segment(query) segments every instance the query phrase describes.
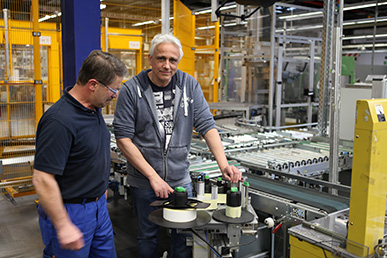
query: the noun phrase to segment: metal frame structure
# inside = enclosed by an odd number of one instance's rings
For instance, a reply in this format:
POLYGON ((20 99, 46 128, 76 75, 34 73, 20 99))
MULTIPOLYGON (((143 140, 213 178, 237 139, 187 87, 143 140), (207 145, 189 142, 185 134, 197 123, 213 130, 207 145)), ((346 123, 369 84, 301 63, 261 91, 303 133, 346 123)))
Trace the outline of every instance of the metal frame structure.
POLYGON ((313 103, 310 95, 309 95, 306 103, 284 104, 282 100, 283 85, 282 82, 282 70, 284 62, 299 62, 300 60, 284 58, 283 52, 286 51, 285 45, 289 43, 298 43, 308 45, 310 45, 309 57, 305 58, 302 62, 307 62, 309 66, 309 78, 308 93, 313 94, 314 88, 314 65, 316 61, 315 58, 315 53, 316 43, 322 40, 318 38, 308 38, 291 36, 281 35, 276 34, 275 37, 278 42, 278 52, 277 61, 278 59, 277 76, 275 90, 275 128, 278 128, 284 124, 281 121, 281 111, 283 108, 294 107, 299 107, 303 106, 307 107, 307 118, 308 128, 312 127, 311 126, 312 120, 312 112, 313 107, 318 105, 317 103, 313 103))
MULTIPOLYGON (((283 108, 294 107, 299 107, 303 106, 307 107, 307 125, 309 129, 312 122, 312 113, 313 107, 318 106, 318 104, 312 102, 312 97, 315 86, 314 83, 315 79, 314 77, 315 63, 319 61, 316 56, 316 50, 318 53, 318 48, 317 44, 321 43, 322 39, 315 37, 309 37, 289 35, 286 34, 286 29, 281 30, 277 29, 277 15, 275 11, 278 6, 284 6, 290 8, 298 9, 304 11, 321 11, 316 9, 299 6, 280 3, 273 4, 271 11, 271 37, 270 70, 269 93, 269 105, 268 124, 269 128, 275 129, 282 127, 281 118, 281 111, 283 108), (302 61, 307 63, 309 66, 308 98, 306 103, 287 104, 283 103, 282 98, 283 85, 282 76, 283 62, 296 62, 301 60, 299 58, 295 59, 295 58, 290 59, 284 57, 284 52, 287 52, 286 44, 290 44, 295 43, 307 45, 311 45, 308 56, 303 56, 302 61), (275 64, 274 60, 278 61, 276 80, 275 77, 275 64), (275 114, 275 125, 273 128, 273 109, 275 114)), ((283 27, 287 28, 286 21, 283 27)), ((303 28, 297 28, 301 30, 303 28)))

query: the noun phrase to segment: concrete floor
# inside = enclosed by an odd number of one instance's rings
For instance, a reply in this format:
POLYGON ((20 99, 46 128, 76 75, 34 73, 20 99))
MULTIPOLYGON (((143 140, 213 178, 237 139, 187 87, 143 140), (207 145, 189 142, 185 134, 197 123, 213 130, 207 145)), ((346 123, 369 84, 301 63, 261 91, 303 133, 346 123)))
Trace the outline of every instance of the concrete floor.
MULTIPOLYGON (((41 238, 35 201, 38 195, 33 195, 16 198, 12 201, 4 195, 0 195, 0 258, 38 258, 42 257, 42 251, 44 247, 41 238)), ((126 201, 122 197, 118 197, 113 201, 108 203, 108 207, 113 226, 115 233, 115 242, 118 258, 138 257, 136 238, 137 236, 137 221, 134 210, 131 205, 130 201, 126 201)), ((170 238, 167 229, 161 227, 159 237, 159 253, 161 257, 165 250, 169 250, 169 244, 170 238)))

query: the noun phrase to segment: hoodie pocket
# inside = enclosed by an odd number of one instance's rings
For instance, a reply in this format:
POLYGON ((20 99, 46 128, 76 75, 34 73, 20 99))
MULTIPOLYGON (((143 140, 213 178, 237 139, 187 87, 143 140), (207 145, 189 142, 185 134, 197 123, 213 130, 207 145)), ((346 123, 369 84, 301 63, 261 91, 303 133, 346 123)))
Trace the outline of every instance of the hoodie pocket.
POLYGON ((163 170, 163 150, 160 148, 141 147, 139 148, 142 154, 145 159, 160 176, 162 176, 163 170))
POLYGON ((189 169, 188 154, 188 148, 184 146, 185 147, 170 147, 168 152, 167 159, 167 181, 172 181, 174 182, 182 180, 187 177, 189 177, 189 172, 188 167, 189 169))

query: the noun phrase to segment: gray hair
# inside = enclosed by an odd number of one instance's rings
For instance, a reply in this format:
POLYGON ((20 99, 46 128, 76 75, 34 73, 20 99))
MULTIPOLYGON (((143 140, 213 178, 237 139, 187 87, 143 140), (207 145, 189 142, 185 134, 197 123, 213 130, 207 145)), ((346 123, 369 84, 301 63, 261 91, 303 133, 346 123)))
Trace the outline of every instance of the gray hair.
POLYGON ((162 43, 172 43, 176 45, 179 49, 180 54, 179 56, 179 62, 183 56, 183 53, 182 46, 179 39, 174 36, 171 34, 159 34, 155 35, 151 42, 151 45, 149 55, 152 57, 156 46, 162 43))
POLYGON ((128 74, 128 70, 126 66, 123 62, 113 55, 109 53, 98 50, 93 50, 89 55, 83 62, 80 70, 78 75, 77 84, 84 85, 91 79, 95 79, 100 82, 106 85, 112 84, 117 77, 124 77, 128 74))

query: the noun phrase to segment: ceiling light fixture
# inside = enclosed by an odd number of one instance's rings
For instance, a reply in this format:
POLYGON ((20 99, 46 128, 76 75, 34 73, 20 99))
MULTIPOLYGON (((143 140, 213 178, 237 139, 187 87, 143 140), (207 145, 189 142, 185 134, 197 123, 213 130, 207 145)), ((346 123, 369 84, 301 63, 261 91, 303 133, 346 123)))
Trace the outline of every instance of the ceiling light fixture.
MULTIPOLYGON (((42 22, 53 18, 60 17, 62 15, 61 12, 57 12, 57 11, 52 15, 46 15, 43 17, 39 19, 38 18, 38 22, 42 22)), ((100 4, 100 10, 102 10, 106 8, 106 4, 100 4)), ((103 0, 101 0, 102 3, 103 0)))
POLYGON ((376 34, 378 35, 373 36, 375 35, 365 35, 353 36, 343 37, 343 40, 361 39, 368 38, 368 39, 371 38, 375 38, 373 37, 378 38, 387 37, 387 34, 376 34))
MULTIPOLYGON (((241 22, 240 24, 234 23, 228 23, 223 25, 225 27, 235 26, 240 25, 244 25, 248 23, 246 22, 241 22)), ((198 30, 201 30, 212 29, 216 27, 213 25, 211 26, 207 26, 195 28, 198 30)), ((218 25, 220 26, 218 27, 222 27, 222 25, 218 25)))
MULTIPOLYGON (((204 9, 206 10, 199 11, 194 13, 194 15, 198 15, 203 14, 210 13, 213 11, 210 9, 204 9)), ((232 9, 236 8, 236 5, 234 4, 235 5, 225 6, 221 8, 220 7, 220 11, 229 10, 227 9, 232 9)))
MULTIPOLYGON (((153 20, 148 20, 150 21, 146 21, 133 24, 132 26, 137 27, 135 26, 140 26, 148 24, 156 24, 157 22, 153 20)), ((210 9, 203 9, 203 10, 195 12, 194 11, 194 15, 198 15, 203 14, 210 13, 213 11, 210 9)), ((221 11, 226 10, 232 9, 236 8, 236 5, 234 4, 232 5, 231 5, 220 8, 221 11)), ((198 28, 199 30, 207 29, 208 25, 207 27, 198 28)), ((170 20, 174 19, 172 18, 174 17, 170 17, 170 20)), ((157 20, 160 21, 161 21, 161 19, 157 20)))
POLYGON ((318 11, 314 12, 309 12, 298 14, 293 15, 279 16, 278 18, 282 20, 282 19, 291 20, 299 19, 307 17, 317 17, 321 16, 322 18, 323 12, 321 11, 318 11))
POLYGON ((387 47, 387 44, 385 43, 381 43, 379 44, 367 44, 347 45, 342 46, 343 49, 350 49, 354 48, 359 49, 367 48, 378 47, 387 47))
MULTIPOLYGON (((373 23, 375 22, 375 18, 370 18, 366 19, 354 20, 344 22, 343 25, 343 26, 356 25, 362 24, 373 23)), ((383 22, 387 21, 387 17, 385 16, 381 17, 378 17, 376 20, 377 23, 382 22, 383 22)))
POLYGON ((59 13, 56 13, 52 15, 47 15, 39 19, 38 18, 38 22, 42 22, 53 18, 59 17, 61 16, 61 12, 57 12, 59 13))
MULTIPOLYGON (((309 17, 313 18, 318 16, 322 16, 323 12, 322 11, 318 11, 316 12, 310 12, 297 14, 291 15, 279 16, 279 19, 293 20, 309 17)), ((368 3, 356 4, 354 5, 346 6, 342 9, 345 11, 359 9, 365 8, 374 7, 376 6, 376 2, 370 2, 368 3)), ((379 6, 383 5, 387 5, 387 1, 383 2, 379 2, 378 5, 379 6)))
POLYGON ((377 3, 378 6, 385 5, 387 5, 387 1, 384 2, 378 2, 380 3, 373 2, 360 4, 356 4, 352 5, 344 6, 343 10, 345 11, 359 9, 373 7, 375 7, 377 3))
MULTIPOLYGON (((148 24, 157 24, 162 20, 160 19, 156 20, 151 20, 142 22, 136 23, 132 25, 133 27, 140 26, 148 24)), ((175 17, 170 17, 169 20, 173 20, 174 18, 175 17)))

